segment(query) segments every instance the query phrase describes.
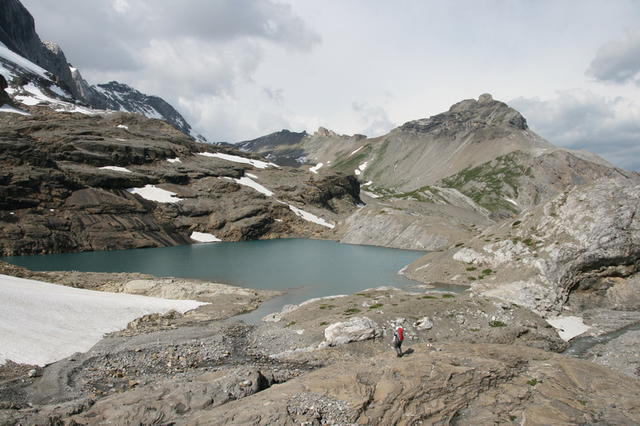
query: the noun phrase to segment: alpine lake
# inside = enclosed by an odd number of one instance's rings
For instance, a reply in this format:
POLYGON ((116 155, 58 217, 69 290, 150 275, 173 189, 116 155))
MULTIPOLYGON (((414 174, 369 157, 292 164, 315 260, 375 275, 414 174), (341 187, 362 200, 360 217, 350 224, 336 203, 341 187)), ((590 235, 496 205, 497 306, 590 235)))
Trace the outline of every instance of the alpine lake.
MULTIPOLYGON (((161 277, 192 278, 256 289, 283 290, 285 294, 267 301, 257 310, 233 318, 253 323, 270 313, 279 311, 284 305, 300 303, 308 299, 340 294, 348 294, 380 286, 409 287, 418 284, 398 274, 402 268, 425 254, 421 251, 393 249, 371 246, 342 244, 334 241, 299 239, 282 239, 198 244, 173 247, 58 254, 4 257, 0 260, 38 271, 123 272, 152 274, 161 277)), ((466 287, 448 286, 433 289, 459 292, 466 287)))

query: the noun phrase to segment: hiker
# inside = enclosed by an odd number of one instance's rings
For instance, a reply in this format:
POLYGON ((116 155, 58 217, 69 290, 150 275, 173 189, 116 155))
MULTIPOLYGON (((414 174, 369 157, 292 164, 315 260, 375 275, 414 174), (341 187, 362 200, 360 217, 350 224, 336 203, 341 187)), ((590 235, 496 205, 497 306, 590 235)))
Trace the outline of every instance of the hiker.
POLYGON ((397 357, 402 357, 403 353, 401 347, 402 343, 404 339, 404 332, 403 327, 399 326, 395 328, 395 330, 393 334, 392 343, 396 351, 397 355, 397 357))

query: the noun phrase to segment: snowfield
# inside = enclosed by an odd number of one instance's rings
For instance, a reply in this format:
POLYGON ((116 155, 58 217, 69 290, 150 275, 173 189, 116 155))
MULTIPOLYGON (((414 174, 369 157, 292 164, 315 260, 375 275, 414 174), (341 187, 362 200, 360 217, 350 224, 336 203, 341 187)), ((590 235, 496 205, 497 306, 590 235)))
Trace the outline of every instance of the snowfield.
POLYGON ((145 315, 155 313, 165 313, 173 309, 182 313, 196 308, 206 303, 188 300, 171 300, 142 296, 92 291, 3 275, 0 276, 0 365, 9 360, 20 363, 43 365, 68 357, 74 353, 87 351, 107 333, 124 329, 130 321, 145 315))

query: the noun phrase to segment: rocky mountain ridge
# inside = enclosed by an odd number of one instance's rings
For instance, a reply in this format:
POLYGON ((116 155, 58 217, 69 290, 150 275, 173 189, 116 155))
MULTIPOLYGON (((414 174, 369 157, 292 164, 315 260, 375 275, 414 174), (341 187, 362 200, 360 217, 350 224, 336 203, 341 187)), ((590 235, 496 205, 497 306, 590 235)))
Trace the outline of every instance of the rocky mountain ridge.
POLYGON ((353 177, 337 174, 319 176, 293 169, 279 167, 237 150, 197 143, 164 122, 126 113, 89 115, 55 112, 43 107, 27 107, 30 115, 0 114, 0 195, 0 221, 3 231, 0 237, 0 253, 10 255, 167 246, 219 239, 232 241, 263 238, 300 237, 322 238, 329 235, 336 220, 354 210, 360 202, 358 182, 353 177))
POLYGON ((590 182, 601 177, 630 176, 635 174, 615 168, 596 155, 557 148, 530 130, 524 117, 517 111, 502 102, 495 100, 488 94, 483 94, 478 100, 470 99, 456 103, 448 111, 429 118, 410 121, 380 137, 368 139, 362 135, 340 135, 323 128, 313 134, 293 133, 298 137, 286 140, 282 132, 239 144, 244 149, 265 154, 274 162, 283 161, 284 156, 304 159, 319 172, 329 169, 355 174, 362 183, 368 186, 367 191, 378 197, 392 196, 396 197, 430 191, 430 187, 457 189, 497 217, 509 216, 542 201, 569 185, 590 182))
POLYGON ((60 46, 54 43, 41 40, 36 31, 33 17, 19 0, 5 0, 0 6, 0 42, 12 52, 20 56, 16 62, 16 58, 0 51, 0 62, 3 66, 0 70, 13 92, 25 92, 28 97, 33 99, 29 104, 39 103, 52 105, 56 109, 63 107, 67 110, 72 110, 77 102, 80 107, 76 111, 86 111, 83 107, 101 110, 125 111, 142 114, 147 117, 162 119, 196 140, 205 141, 204 137, 194 132, 190 126, 178 111, 160 97, 146 95, 122 83, 113 82, 91 86, 82 77, 79 70, 71 66, 60 46), (36 66, 23 66, 21 58, 36 66), (44 72, 33 72, 28 68, 41 68, 44 72))

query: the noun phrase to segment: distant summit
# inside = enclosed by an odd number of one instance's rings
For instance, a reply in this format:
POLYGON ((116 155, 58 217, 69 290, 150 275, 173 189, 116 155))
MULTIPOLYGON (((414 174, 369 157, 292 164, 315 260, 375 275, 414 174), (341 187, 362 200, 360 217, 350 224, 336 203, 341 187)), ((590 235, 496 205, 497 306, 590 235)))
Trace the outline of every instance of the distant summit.
POLYGON ((473 99, 464 100, 452 105, 448 111, 425 119, 421 119, 408 122, 399 127, 403 130, 412 130, 426 132, 439 128, 443 130, 463 131, 472 128, 476 129, 482 126, 501 126, 512 127, 521 130, 528 130, 528 126, 526 120, 520 113, 503 102, 495 100, 490 94, 483 94, 477 100, 473 99))

